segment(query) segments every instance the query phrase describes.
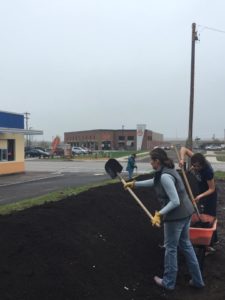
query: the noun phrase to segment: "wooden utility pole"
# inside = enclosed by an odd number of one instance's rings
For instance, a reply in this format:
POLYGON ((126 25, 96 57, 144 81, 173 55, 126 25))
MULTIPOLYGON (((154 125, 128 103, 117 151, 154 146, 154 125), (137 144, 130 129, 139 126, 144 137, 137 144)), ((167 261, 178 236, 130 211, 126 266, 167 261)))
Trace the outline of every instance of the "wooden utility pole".
POLYGON ((188 136, 187 147, 192 150, 192 144, 193 136, 192 138, 193 128, 193 116, 194 98, 194 84, 195 66, 195 41, 198 40, 196 28, 196 23, 192 23, 192 38, 191 57, 191 72, 190 91, 190 97, 189 116, 189 125, 188 136))
MULTIPOLYGON (((30 129, 28 127, 28 122, 30 113, 26 112, 24 113, 25 117, 25 120, 26 130, 30 129)), ((26 146, 29 146, 29 136, 27 133, 26 138, 26 146)))

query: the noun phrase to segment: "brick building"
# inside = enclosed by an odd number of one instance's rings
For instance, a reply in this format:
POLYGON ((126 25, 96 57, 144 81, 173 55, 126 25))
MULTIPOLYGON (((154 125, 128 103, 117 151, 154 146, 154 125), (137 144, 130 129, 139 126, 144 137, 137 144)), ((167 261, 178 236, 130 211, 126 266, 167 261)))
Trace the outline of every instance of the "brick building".
POLYGON ((142 129, 139 128, 135 129, 119 129, 115 130, 109 129, 103 129, 83 131, 65 132, 64 135, 64 142, 73 146, 81 146, 89 148, 93 150, 135 150, 133 151, 142 150, 151 150, 154 146, 163 144, 163 135, 146 129, 142 127, 142 129))

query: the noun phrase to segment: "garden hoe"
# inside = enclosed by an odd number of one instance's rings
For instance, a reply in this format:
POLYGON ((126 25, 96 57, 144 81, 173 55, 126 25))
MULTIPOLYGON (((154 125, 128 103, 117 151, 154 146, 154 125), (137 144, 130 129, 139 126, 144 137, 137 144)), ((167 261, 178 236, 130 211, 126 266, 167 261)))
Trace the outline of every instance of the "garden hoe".
MULTIPOLYGON (((120 174, 123 168, 121 164, 115 159, 110 159, 106 162, 105 167, 106 172, 110 175, 110 177, 113 179, 117 177, 118 177, 123 184, 127 183, 126 182, 122 177, 120 174)), ((152 221, 153 217, 153 216, 143 204, 141 201, 132 190, 131 188, 127 187, 128 192, 131 194, 131 195, 141 207, 152 221)), ((156 226, 159 227, 161 226, 156 226)))

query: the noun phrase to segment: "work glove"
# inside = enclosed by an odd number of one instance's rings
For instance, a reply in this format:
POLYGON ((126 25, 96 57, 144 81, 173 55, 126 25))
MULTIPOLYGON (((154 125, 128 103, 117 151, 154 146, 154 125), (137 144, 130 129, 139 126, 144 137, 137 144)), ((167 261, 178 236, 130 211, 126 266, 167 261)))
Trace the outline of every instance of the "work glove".
POLYGON ((135 185, 135 181, 129 181, 131 182, 126 182, 124 183, 124 187, 125 189, 129 188, 134 189, 135 185))
POLYGON ((155 226, 160 227, 161 223, 161 216, 159 212, 157 211, 155 211, 155 214, 151 221, 153 226, 155 226))

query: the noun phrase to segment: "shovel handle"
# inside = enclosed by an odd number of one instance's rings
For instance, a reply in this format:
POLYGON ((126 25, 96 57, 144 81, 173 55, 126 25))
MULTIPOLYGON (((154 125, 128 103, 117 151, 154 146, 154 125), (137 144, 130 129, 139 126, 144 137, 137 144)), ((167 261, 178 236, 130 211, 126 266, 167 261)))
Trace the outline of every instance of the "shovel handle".
MULTIPOLYGON (((186 186, 188 190, 188 192, 194 207, 199 218, 201 221, 200 217, 200 214, 197 206, 194 200, 194 198, 190 185, 185 172, 182 166, 181 168, 182 174, 185 181, 186 186)), ((178 161, 179 162, 180 160, 180 156, 176 146, 173 146, 173 148, 174 148, 177 155, 178 161)))
MULTIPOLYGON (((148 210, 143 204, 140 200, 132 190, 131 188, 127 187, 128 192, 129 192, 136 201, 141 207, 152 221, 153 217, 152 215, 148 210)), ((121 176, 121 175, 117 173, 117 175, 120 179, 123 184, 127 183, 126 182, 121 176)), ((157 225, 157 227, 161 227, 159 226, 157 225)))

